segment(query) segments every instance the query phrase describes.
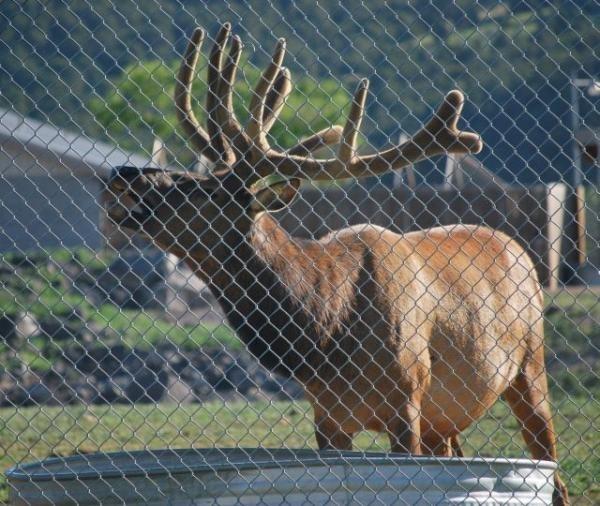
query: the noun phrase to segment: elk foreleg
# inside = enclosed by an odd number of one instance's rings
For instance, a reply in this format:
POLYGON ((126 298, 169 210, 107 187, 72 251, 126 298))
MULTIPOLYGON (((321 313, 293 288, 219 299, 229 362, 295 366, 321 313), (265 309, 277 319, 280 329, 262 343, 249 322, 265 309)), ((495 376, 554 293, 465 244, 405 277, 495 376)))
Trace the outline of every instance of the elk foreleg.
POLYGON ((460 457, 464 456, 460 443, 459 437, 457 434, 450 437, 446 437, 433 431, 431 431, 422 436, 422 442, 421 449, 423 454, 447 457, 451 457, 453 456, 460 457))
POLYGON ((315 410, 315 433, 318 449, 323 450, 335 449, 342 450, 352 450, 352 442, 353 434, 351 434, 344 432, 339 424, 329 417, 315 410))
POLYGON ((451 437, 450 438, 450 444, 453 455, 457 457, 462 458, 464 457, 464 453, 461 445, 460 438, 458 434, 455 435, 451 437))
POLYGON ((405 399, 400 405, 395 414, 389 421, 387 427, 388 436, 390 440, 390 448, 392 452, 407 453, 418 455, 422 453, 421 446, 421 429, 420 424, 422 391, 418 389, 412 392, 408 395, 402 395, 405 399))
MULTIPOLYGON (((387 423, 387 431, 390 442, 390 448, 392 452, 409 453, 416 455, 422 455, 421 432, 421 409, 423 397, 428 390, 431 382, 431 364, 427 341, 420 333, 411 338, 399 355, 397 365, 389 370, 388 377, 401 378, 394 389, 386 396, 388 404, 395 409, 387 423)), ((421 330, 426 331, 427 327, 421 323, 421 330)), ((419 324, 415 324, 413 328, 419 328, 419 324)), ((387 391, 381 388, 382 393, 387 391)), ((428 335, 425 331, 423 335, 428 335)))

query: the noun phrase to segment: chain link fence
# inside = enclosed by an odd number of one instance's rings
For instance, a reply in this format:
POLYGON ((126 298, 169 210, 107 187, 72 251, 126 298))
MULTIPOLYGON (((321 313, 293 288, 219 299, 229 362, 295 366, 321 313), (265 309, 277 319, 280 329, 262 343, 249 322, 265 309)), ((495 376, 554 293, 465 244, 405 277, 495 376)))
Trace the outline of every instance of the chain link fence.
POLYGON ((352 504, 547 503, 568 504, 600 503, 600 353, 600 244, 598 166, 600 139, 599 2, 521 1, 260 2, 7 0, 0 4, 0 462, 0 502, 19 504, 352 504))

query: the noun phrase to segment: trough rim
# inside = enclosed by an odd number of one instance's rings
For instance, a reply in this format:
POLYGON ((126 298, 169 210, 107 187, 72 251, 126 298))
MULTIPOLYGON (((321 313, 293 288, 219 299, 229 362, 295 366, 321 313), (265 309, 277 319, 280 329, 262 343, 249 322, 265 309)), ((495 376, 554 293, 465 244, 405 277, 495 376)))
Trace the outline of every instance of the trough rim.
POLYGON ((428 466, 432 465, 447 467, 477 465, 521 467, 535 467, 541 470, 556 470, 557 462, 524 458, 490 457, 447 457, 415 456, 399 453, 298 449, 264 448, 238 448, 207 448, 153 449, 111 452, 100 452, 73 455, 65 457, 53 457, 16 466, 6 471, 5 476, 10 481, 22 481, 33 482, 125 478, 220 471, 233 469, 238 470, 305 467, 313 465, 326 466, 345 465, 409 465, 428 466), (160 459, 166 457, 185 457, 189 455, 224 458, 222 462, 200 461, 187 465, 183 461, 167 466, 160 464, 160 459), (154 458, 154 462, 137 465, 135 460, 150 456, 154 458), (84 470, 73 470, 69 467, 80 463, 87 464, 88 468, 84 470), (61 465, 66 469, 52 472, 46 468, 61 465), (107 469, 96 469, 93 464, 113 466, 107 469), (127 462, 121 468, 118 463, 125 457, 127 462))

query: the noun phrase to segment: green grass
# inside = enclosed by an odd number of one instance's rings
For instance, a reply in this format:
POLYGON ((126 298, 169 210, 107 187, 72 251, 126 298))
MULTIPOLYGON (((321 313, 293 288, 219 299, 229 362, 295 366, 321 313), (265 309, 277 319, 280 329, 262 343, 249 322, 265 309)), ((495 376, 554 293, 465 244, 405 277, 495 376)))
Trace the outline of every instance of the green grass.
POLYGON ((551 389, 567 395, 589 396, 591 391, 596 394, 596 399, 600 399, 600 374, 597 369, 600 364, 600 298, 597 290, 584 288, 564 290, 546 296, 546 307, 551 310, 545 319, 546 362, 548 366, 551 389))
MULTIPOLYGON (((315 447, 311 409, 306 402, 251 403, 239 402, 228 403, 213 402, 200 405, 77 406, 61 408, 0 409, 0 472, 21 463, 53 456, 65 456, 77 453, 171 447, 280 447, 298 448, 315 447)), ((555 400, 555 421, 560 444, 559 451, 563 476, 578 504, 597 504, 600 499, 600 441, 597 436, 600 430, 600 403, 587 399, 564 399, 555 400)), ((464 433, 462 442, 467 455, 526 457, 517 424, 504 404, 500 401, 487 416, 464 433)), ((363 450, 388 451, 387 438, 365 431, 355 439, 355 448, 363 450)), ((0 481, 0 501, 7 501, 7 486, 0 481)))

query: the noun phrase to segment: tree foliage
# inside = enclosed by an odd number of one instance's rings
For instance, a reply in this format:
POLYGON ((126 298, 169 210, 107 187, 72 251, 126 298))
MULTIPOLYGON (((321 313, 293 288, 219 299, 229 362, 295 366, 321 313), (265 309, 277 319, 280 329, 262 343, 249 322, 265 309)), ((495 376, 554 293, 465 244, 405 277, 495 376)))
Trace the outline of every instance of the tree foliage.
MULTIPOLYGON (((173 97, 179 61, 169 65, 157 60, 137 62, 127 67, 122 74, 115 79, 109 92, 105 96, 93 98, 89 104, 90 110, 108 135, 125 148, 132 150, 149 149, 154 137, 160 137, 172 151, 185 145, 185 139, 178 128, 173 97)), ((343 120, 344 111, 350 105, 351 96, 332 79, 320 81, 305 77, 294 80, 294 90, 288 98, 279 118, 271 132, 272 143, 283 148, 291 147, 302 137, 343 120)), ((237 116, 244 125, 248 117, 247 107, 250 102, 252 91, 260 76, 261 71, 246 61, 241 67, 234 92, 234 107, 237 116)), ((199 63, 200 70, 193 86, 193 101, 195 113, 201 124, 206 125, 206 111, 204 101, 207 92, 205 71, 207 62, 202 59, 199 63)))

